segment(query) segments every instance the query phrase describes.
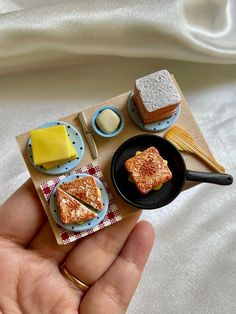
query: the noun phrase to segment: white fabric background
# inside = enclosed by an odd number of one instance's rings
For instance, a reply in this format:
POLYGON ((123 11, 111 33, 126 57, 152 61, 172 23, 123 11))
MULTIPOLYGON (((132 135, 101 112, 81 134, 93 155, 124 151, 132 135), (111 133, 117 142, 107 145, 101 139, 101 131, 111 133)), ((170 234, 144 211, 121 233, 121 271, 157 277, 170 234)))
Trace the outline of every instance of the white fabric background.
MULTIPOLYGON (((131 89, 135 79, 146 74, 165 68, 174 74, 215 157, 225 166, 227 171, 236 177, 236 64, 236 12, 235 1, 218 0, 152 1, 76 1, 0 0, 0 70, 2 74, 0 78, 0 204, 29 177, 28 173, 21 157, 14 136, 32 128, 43 122, 61 117, 131 89)), ((207 184, 202 184, 183 193, 171 204, 162 209, 143 213, 142 217, 151 222, 156 230, 155 244, 140 284, 128 310, 128 314, 145 313, 178 314, 193 313, 236 313, 235 297, 236 293, 236 207, 235 184, 229 187, 223 187, 207 184)))
POLYGON ((110 55, 134 57, 159 57, 195 61, 230 63, 236 63, 236 35, 235 31, 236 5, 235 0, 145 0, 121 0, 117 1, 95 0, 48 1, 30 0, 0 0, 0 9, 3 13, 0 17, 0 70, 5 71, 11 69, 23 68, 38 65, 72 61, 79 60, 88 60, 97 55, 110 55))

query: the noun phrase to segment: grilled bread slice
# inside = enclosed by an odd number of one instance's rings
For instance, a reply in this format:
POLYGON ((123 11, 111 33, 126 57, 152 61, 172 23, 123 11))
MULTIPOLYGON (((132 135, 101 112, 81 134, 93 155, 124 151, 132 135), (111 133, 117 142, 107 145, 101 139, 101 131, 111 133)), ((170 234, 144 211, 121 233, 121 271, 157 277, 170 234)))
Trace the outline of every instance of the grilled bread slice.
POLYGON ((65 224, 69 224, 76 223, 80 224, 87 220, 94 219, 97 215, 97 214, 75 199, 65 192, 59 188, 57 188, 57 206, 60 216, 61 221, 65 224))
POLYGON ((146 194, 158 185, 162 184, 172 178, 172 174, 169 168, 160 155, 157 149, 152 146, 147 149, 141 153, 125 161, 125 167, 129 173, 133 181, 138 189, 142 194, 146 194))
POLYGON ((64 183, 60 185, 60 189, 64 190, 67 193, 78 200, 88 205, 89 205, 100 212, 103 208, 103 202, 102 202, 100 189, 97 187, 95 178, 91 176, 85 176, 87 177, 83 177, 73 180, 74 181, 64 183))

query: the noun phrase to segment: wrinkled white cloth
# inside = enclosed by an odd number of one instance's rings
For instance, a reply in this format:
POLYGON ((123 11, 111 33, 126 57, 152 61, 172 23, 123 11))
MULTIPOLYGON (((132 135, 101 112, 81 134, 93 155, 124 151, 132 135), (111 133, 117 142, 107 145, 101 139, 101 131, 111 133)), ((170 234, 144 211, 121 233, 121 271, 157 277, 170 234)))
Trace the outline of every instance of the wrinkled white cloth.
MULTIPOLYGON (((14 137, 44 122, 62 117, 131 89, 135 79, 149 73, 165 68, 174 74, 185 96, 210 148, 218 161, 236 178, 236 65, 235 14, 235 2, 221 0, 177 1, 118 1, 114 3, 102 1, 75 1, 1 0, 0 11, 5 14, 0 16, 0 69, 5 72, 14 70, 15 73, 1 74, 0 79, 0 204, 4 201, 11 193, 27 179, 29 175, 20 154, 14 137), (21 72, 16 69, 62 64, 73 63, 73 66, 51 68, 21 72), (219 65, 215 63, 227 63, 231 65, 219 65), (114 56, 102 58, 103 54, 114 56), (91 58, 93 54, 101 58, 91 58), (179 60, 195 61, 194 63, 179 60)), ((128 310, 129 314, 145 313, 177 314, 209 314, 236 313, 236 246, 236 197, 234 185, 226 187, 208 184, 202 184, 182 193, 173 203, 161 209, 152 211, 144 211, 141 217, 153 223, 156 233, 156 240, 138 289, 128 310)))
POLYGON ((31 67, 72 62, 83 62, 97 56, 110 56, 165 58, 204 62, 229 63, 236 63, 236 0, 171 0, 163 1, 149 0, 145 1, 135 0, 120 0, 116 1, 96 0, 73 0, 69 1, 51 0, 46 1, 28 0, 0 0, 0 7, 0 65, 0 71, 6 71, 31 67))

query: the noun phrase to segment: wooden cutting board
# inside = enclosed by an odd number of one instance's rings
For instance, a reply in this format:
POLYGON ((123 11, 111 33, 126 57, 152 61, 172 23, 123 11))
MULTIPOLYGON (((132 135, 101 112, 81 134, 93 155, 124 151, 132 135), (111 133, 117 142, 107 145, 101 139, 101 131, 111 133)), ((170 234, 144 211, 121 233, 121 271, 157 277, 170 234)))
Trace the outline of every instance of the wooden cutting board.
MULTIPOLYGON (((128 113, 127 102, 131 91, 107 100, 95 106, 82 110, 85 114, 89 126, 91 127, 91 118, 94 111, 98 108, 105 105, 111 105, 115 106, 121 110, 125 119, 125 128, 117 137, 111 138, 104 138, 93 133, 95 141, 97 145, 99 154, 97 160, 96 160, 101 167, 104 176, 109 186, 123 218, 133 213, 137 210, 125 202, 117 193, 112 183, 110 173, 111 161, 113 154, 120 145, 126 140, 131 137, 139 134, 148 133, 140 129, 131 119, 128 113)), ((52 217, 47 203, 40 189, 40 184, 53 178, 53 176, 42 173, 38 171, 33 167, 28 159, 26 148, 29 135, 29 131, 16 137, 19 147, 34 184, 51 225, 58 243, 61 244, 61 242, 56 225, 52 217)), ((195 120, 183 95, 182 95, 181 108, 181 112, 177 122, 179 124, 189 131, 198 145, 211 155, 211 153, 195 120)), ((77 112, 69 116, 58 119, 56 116, 54 120, 59 120, 64 121, 74 126, 79 130, 83 137, 85 145, 85 151, 83 159, 78 167, 82 167, 88 163, 93 161, 90 152, 80 124, 77 118, 77 112)), ((183 156, 186 163, 187 169, 191 170, 211 172, 211 169, 196 157, 190 154, 184 153, 183 156)), ((184 188, 185 189, 192 187, 195 183, 191 183, 187 182, 184 188)), ((167 131, 166 130, 161 132, 155 133, 161 136, 167 131)), ((175 202, 179 202, 176 198, 175 202)))

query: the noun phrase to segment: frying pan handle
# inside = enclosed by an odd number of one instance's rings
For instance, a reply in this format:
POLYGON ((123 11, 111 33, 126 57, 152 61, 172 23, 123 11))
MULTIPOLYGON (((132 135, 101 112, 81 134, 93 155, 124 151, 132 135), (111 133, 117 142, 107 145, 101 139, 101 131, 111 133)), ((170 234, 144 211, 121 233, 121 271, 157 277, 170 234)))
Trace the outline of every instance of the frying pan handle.
POLYGON ((222 185, 229 185, 233 183, 233 178, 232 176, 228 174, 216 173, 207 173, 194 171, 186 170, 186 179, 187 181, 191 181, 204 182, 217 184, 222 185))

